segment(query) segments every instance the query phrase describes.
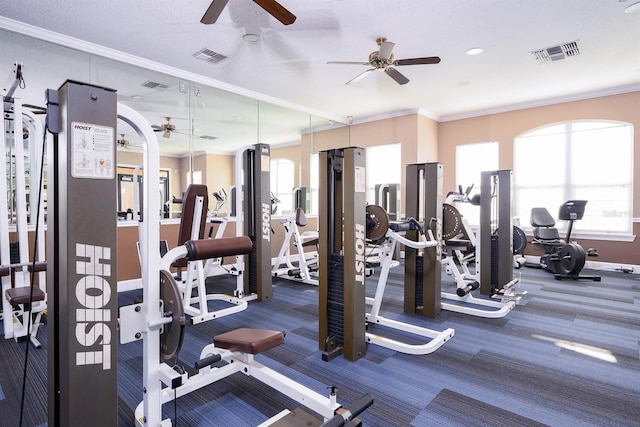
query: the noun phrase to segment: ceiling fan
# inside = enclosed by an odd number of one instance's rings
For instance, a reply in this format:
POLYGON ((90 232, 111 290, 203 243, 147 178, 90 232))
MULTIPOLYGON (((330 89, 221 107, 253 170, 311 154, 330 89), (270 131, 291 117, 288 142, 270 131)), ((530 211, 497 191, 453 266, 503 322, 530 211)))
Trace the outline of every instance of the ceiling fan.
POLYGON ((376 39, 379 49, 369 54, 368 62, 356 62, 334 61, 329 61, 328 64, 341 64, 368 65, 374 67, 365 71, 346 83, 347 84, 355 84, 372 72, 376 70, 382 70, 395 81, 401 85, 408 83, 409 79, 398 71, 395 66, 430 64, 438 64, 441 58, 437 56, 405 59, 395 59, 392 53, 395 43, 389 41, 383 37, 376 39))
MULTIPOLYGON (((252 0, 284 25, 289 25, 295 22, 296 16, 294 15, 275 0, 252 0)), ((204 24, 212 24, 216 22, 229 0, 213 0, 205 13, 201 19, 200 22, 204 24)))
POLYGON ((171 118, 172 117, 166 117, 167 121, 168 122, 161 125, 152 125, 154 132, 163 132, 163 137, 166 138, 170 138, 171 134, 171 133, 176 131, 176 127, 170 122, 171 118))
POLYGON ((130 144, 130 141, 126 139, 125 138, 125 134, 123 133, 124 134, 120 134, 122 138, 117 140, 116 142, 117 142, 118 147, 120 147, 128 149, 130 144))

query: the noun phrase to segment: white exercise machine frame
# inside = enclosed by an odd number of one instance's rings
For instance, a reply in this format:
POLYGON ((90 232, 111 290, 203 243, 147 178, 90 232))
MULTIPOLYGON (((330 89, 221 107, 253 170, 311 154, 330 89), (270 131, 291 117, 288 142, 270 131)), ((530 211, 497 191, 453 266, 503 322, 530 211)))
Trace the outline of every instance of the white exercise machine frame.
MULTIPOLYGON (((154 191, 152 183, 159 181, 159 149, 157 139, 149 123, 138 113, 129 107, 118 103, 118 117, 131 125, 143 142, 143 165, 147 173, 144 181, 143 204, 144 215, 139 224, 140 246, 142 265, 143 303, 131 307, 137 322, 122 322, 122 333, 133 328, 140 330, 136 339, 143 339, 143 400, 136 410, 136 425, 142 427, 169 427, 173 424, 170 419, 162 419, 162 405, 168 400, 163 385, 171 386, 182 382, 182 376, 171 367, 160 361, 160 334, 163 326, 173 320, 163 316, 160 297, 160 270, 161 262, 170 264, 170 256, 162 260, 156 244, 160 239, 159 213, 160 199, 159 193, 154 191)), ((237 363, 226 371, 216 371, 210 376, 203 375, 186 382, 186 387, 181 389, 180 394, 197 389, 216 380, 231 375, 230 371, 238 366, 246 367, 252 376, 288 395, 327 418, 331 418, 339 406, 335 401, 335 396, 326 398, 257 363, 252 357, 246 357, 244 364, 237 363)), ((239 357, 238 363, 243 356, 225 354, 225 357, 239 357)), ((120 311, 121 315, 129 309, 124 307, 120 311)), ((204 348, 207 353, 214 351, 210 348, 204 348)), ((179 249, 172 256, 185 249, 179 249)))
MULTIPOLYGON (((179 373, 167 364, 161 362, 158 371, 160 380, 165 387, 161 387, 159 399, 160 408, 164 404, 228 377, 233 374, 240 373, 250 376, 271 387, 319 414, 326 420, 332 418, 340 405, 336 401, 336 395, 333 389, 328 397, 316 392, 267 367, 255 360, 254 355, 218 348, 213 344, 209 344, 202 349, 199 360, 205 360, 217 354, 226 365, 215 367, 208 364, 198 370, 198 373, 190 376, 186 373, 179 373)), ((126 331, 121 331, 121 342, 129 342, 135 340, 137 328, 144 326, 141 322, 142 316, 138 314, 135 306, 122 307, 121 312, 127 319, 126 331)), ((172 263, 179 259, 186 257, 188 250, 184 244, 169 251, 162 259, 159 265, 159 271, 164 270, 168 271, 172 263)), ((140 421, 147 419, 147 404, 144 400, 135 409, 136 426, 144 427, 156 425, 140 421)), ((284 410, 262 424, 266 426, 284 416, 290 411, 284 410)), ((171 317, 161 319, 160 326, 172 321, 171 317)), ((165 419, 159 425, 164 426, 171 426, 171 420, 165 419)))
MULTIPOLYGON (((460 224, 461 230, 469 239, 470 245, 473 249, 473 254, 466 254, 461 247, 455 245, 455 241, 448 245, 443 242, 449 251, 442 259, 442 264, 445 268, 446 273, 454 276, 456 287, 456 293, 441 292, 442 303, 442 309, 485 318, 502 318, 514 309, 521 297, 515 291, 515 287, 520 279, 516 277, 503 286, 502 292, 492 296, 492 299, 474 297, 471 292, 479 288, 480 278, 479 272, 471 273, 468 267, 468 262, 472 259, 476 260, 480 259, 480 247, 477 243, 479 240, 466 219, 460 215, 460 224), (455 264, 457 258, 459 266, 455 264)), ((452 206, 456 202, 469 202, 468 195, 472 187, 468 187, 466 193, 450 193, 444 203, 452 206)))
MULTIPOLYGON (((38 286, 45 294, 44 300, 34 302, 16 309, 10 304, 5 292, 11 288, 11 275, 2 277, 3 325, 4 334, 6 339, 14 338, 16 341, 27 335, 36 348, 40 348, 42 344, 36 339, 37 332, 41 324, 41 319, 47 308, 46 293, 46 271, 29 273, 28 269, 34 262, 29 260, 30 254, 28 231, 28 215, 25 195, 27 187, 25 177, 26 172, 24 160, 23 117, 28 119, 33 125, 33 129, 30 133, 30 174, 31 190, 38 188, 38 191, 30 191, 31 221, 37 216, 38 243, 36 248, 36 262, 45 262, 44 203, 37 204, 39 188, 42 157, 44 147, 42 143, 44 131, 42 122, 32 113, 23 109, 20 98, 11 98, 14 116, 12 134, 14 134, 16 179, 15 184, 16 192, 16 232, 19 244, 19 264, 11 265, 9 237, 9 216, 6 197, 8 193, 6 178, 0 179, 0 238, 0 265, 10 267, 14 275, 14 284, 16 288, 30 286, 30 274, 38 275, 38 286)), ((0 131, 3 143, 3 152, 6 146, 4 116, 0 124, 0 131)), ((4 159, 0 165, 0 177, 7 177, 9 172, 4 159)))
POLYGON ((367 342, 400 352, 413 355, 423 355, 432 353, 438 349, 455 335, 455 329, 449 328, 443 331, 438 331, 387 318, 380 315, 380 310, 389 273, 394 261, 393 257, 397 243, 419 250, 435 249, 439 244, 429 228, 428 233, 429 239, 425 237, 424 233, 420 233, 420 240, 416 242, 405 237, 398 232, 389 229, 385 235, 389 243, 384 251, 380 252, 382 258, 381 269, 374 298, 366 297, 366 303, 372 306, 371 311, 366 313, 365 318, 368 323, 384 326, 423 337, 430 338, 429 342, 422 344, 409 344, 380 336, 370 332, 366 333, 367 342))
MULTIPOLYGON (((238 297, 242 288, 242 271, 236 270, 237 279, 239 284, 235 291, 236 295, 214 294, 208 294, 206 288, 206 264, 201 260, 187 261, 186 273, 182 273, 183 279, 179 281, 179 286, 182 296, 185 313, 189 315, 191 324, 196 324, 244 311, 248 306, 248 300, 255 299, 256 296, 238 297), (221 301, 231 304, 230 307, 209 311, 208 301, 221 301), (197 295, 192 295, 195 288, 197 295)), ((197 240, 199 236, 199 230, 203 213, 207 214, 203 196, 196 196, 193 215, 192 229, 190 234, 191 240, 197 240)), ((176 250, 183 246, 180 246, 169 251, 162 259, 173 257, 176 250)), ((237 264, 243 256, 236 256, 237 264)))
POLYGON ((304 248, 305 243, 318 239, 319 235, 317 231, 305 231, 301 233, 298 226, 298 214, 297 213, 280 221, 285 229, 285 236, 277 258, 273 266, 272 273, 274 277, 279 277, 290 280, 294 280, 316 286, 319 285, 317 270, 318 262, 318 256, 317 251, 305 253, 304 248), (296 259, 298 262, 298 266, 294 265, 291 250, 292 245, 296 249, 297 253, 296 259), (290 273, 297 271, 296 275, 290 273), (316 270, 311 270, 315 266, 316 270), (310 253, 311 257, 307 258, 310 253), (284 263, 285 267, 281 267, 284 263))

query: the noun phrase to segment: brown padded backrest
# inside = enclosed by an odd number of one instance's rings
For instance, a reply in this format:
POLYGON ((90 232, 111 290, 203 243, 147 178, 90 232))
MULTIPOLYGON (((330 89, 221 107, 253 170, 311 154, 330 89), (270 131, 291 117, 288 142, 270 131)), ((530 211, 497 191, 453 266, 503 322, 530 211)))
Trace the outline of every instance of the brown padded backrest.
MULTIPOLYGON (((196 203, 196 197, 201 196, 204 198, 203 207, 198 235, 198 239, 203 239, 206 221, 207 217, 208 201, 207 189, 206 185, 198 184, 190 184, 183 198, 183 202, 181 219, 177 246, 183 245, 187 241, 192 239, 191 233, 194 219, 194 210, 196 203)), ((178 267, 186 267, 187 263, 186 259, 179 259, 173 264, 178 267)))

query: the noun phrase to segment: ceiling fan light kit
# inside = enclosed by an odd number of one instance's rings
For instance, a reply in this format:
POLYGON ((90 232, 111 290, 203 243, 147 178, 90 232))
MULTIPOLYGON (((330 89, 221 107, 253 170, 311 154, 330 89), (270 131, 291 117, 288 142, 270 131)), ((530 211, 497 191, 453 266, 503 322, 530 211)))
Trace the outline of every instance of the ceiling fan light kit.
POLYGON ((358 82, 375 70, 382 70, 398 84, 403 85, 409 82, 408 78, 398 71, 395 67, 410 65, 420 65, 437 64, 441 61, 438 56, 402 59, 394 59, 393 50, 395 43, 388 41, 385 37, 381 37, 376 40, 379 49, 369 54, 368 62, 340 61, 329 61, 328 64, 368 65, 372 67, 354 78, 348 81, 346 85, 352 85, 358 82))
POLYGON ((176 131, 176 127, 170 122, 171 118, 172 117, 166 117, 167 123, 165 123, 159 126, 157 125, 153 125, 152 127, 155 132, 163 132, 163 137, 168 139, 169 138, 170 138, 172 132, 176 131))

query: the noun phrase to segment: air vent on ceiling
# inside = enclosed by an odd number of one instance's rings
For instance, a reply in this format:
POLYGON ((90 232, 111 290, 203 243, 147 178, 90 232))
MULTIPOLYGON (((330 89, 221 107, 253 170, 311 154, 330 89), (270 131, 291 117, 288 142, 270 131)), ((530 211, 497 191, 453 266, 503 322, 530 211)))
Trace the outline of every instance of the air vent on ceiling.
POLYGON ((217 139, 217 137, 209 135, 203 135, 199 136, 199 138, 209 140, 213 140, 217 139))
POLYGON ((149 81, 149 80, 143 83, 142 82, 142 86, 149 88, 156 89, 166 89, 170 86, 169 85, 157 82, 149 81))
POLYGON ((531 52, 538 63, 543 63, 556 61, 577 56, 581 54, 579 45, 577 40, 559 45, 537 50, 531 52))
POLYGON ((213 63, 218 63, 228 58, 226 56, 206 48, 204 48, 192 55, 195 57, 202 60, 213 63))

